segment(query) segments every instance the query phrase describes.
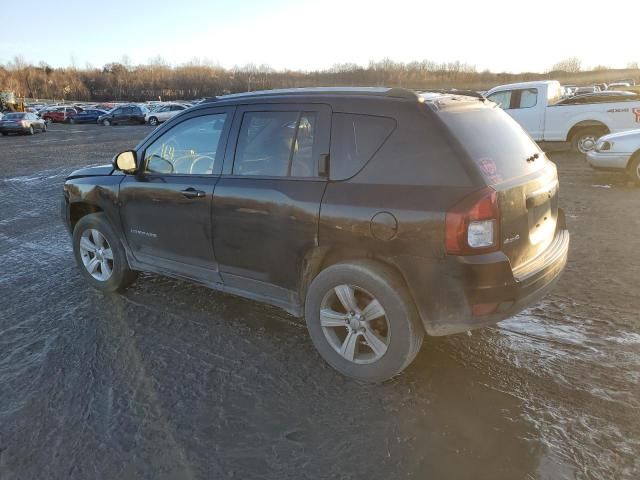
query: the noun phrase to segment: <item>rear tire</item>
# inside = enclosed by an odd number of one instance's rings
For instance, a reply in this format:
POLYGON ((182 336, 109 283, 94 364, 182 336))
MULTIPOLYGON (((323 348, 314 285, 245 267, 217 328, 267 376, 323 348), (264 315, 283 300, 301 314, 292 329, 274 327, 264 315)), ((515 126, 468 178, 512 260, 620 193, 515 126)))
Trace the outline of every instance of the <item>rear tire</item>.
POLYGON ((157 126, 158 124, 158 119, 155 117, 150 117, 149 120, 149 124, 152 126, 157 126))
POLYGON ((325 361, 342 374, 361 381, 380 382, 391 378, 406 368, 413 360, 421 347, 424 335, 424 329, 412 300, 400 275, 389 267, 367 260, 359 260, 353 262, 334 265, 322 271, 312 282, 308 289, 305 306, 305 318, 311 338, 316 348, 325 361), (353 309, 345 307, 345 291, 350 292, 346 296, 352 299, 353 309), (348 351, 349 336, 355 336, 354 347, 348 351), (382 313, 373 314, 374 301, 382 313), (346 310, 352 310, 356 314, 351 314, 346 310), (383 342, 377 344, 376 337, 383 342))
POLYGON ((104 119, 103 121, 102 119, 102 125, 106 126, 110 126, 111 124, 111 123, 108 119, 104 119))
POLYGON ((588 127, 577 131, 571 138, 572 150, 577 153, 585 154, 594 149, 598 138, 606 133, 602 128, 588 127))
POLYGON ((631 180, 635 183, 636 186, 640 186, 640 150, 639 152, 634 153, 630 159, 627 168, 627 174, 631 180))
POLYGON ((7 132, 2 132, 2 136, 7 136, 10 134, 7 132))
POLYGON ((94 213, 82 217, 74 227, 73 236, 73 247, 75 259, 81 273, 90 285, 99 290, 106 292, 113 292, 123 290, 134 282, 138 274, 130 269, 123 246, 108 221, 104 213, 94 213))

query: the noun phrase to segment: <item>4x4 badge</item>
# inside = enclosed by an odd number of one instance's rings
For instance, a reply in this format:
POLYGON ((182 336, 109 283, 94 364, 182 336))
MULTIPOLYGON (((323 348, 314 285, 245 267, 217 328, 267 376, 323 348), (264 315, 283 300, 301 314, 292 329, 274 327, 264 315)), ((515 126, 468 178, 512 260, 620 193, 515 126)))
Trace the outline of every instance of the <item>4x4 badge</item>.
POLYGON ((515 236, 508 238, 505 239, 503 243, 506 245, 514 242, 520 239, 520 238, 519 234, 516 234, 515 236))

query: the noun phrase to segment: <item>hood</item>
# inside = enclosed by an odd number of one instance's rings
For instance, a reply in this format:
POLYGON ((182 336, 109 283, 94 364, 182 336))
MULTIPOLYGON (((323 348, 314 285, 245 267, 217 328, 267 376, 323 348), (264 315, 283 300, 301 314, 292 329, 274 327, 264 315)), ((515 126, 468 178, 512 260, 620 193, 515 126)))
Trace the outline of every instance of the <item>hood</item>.
POLYGON ((640 146, 640 129, 635 129, 633 130, 629 130, 615 133, 611 133, 603 136, 598 139, 600 140, 610 141, 615 140, 628 140, 637 139, 640 146))
POLYGON ((95 166, 83 168, 72 172, 67 178, 68 179, 81 177, 96 176, 104 176, 111 175, 114 170, 113 166, 110 164, 105 165, 95 166))

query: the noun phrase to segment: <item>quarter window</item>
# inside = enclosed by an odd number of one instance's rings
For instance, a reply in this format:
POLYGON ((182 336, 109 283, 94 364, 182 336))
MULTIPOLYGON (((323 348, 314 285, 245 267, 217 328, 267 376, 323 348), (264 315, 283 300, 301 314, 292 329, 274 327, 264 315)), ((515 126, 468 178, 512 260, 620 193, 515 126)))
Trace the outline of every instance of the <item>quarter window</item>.
POLYGON ((248 112, 244 114, 238 138, 233 169, 233 173, 237 175, 253 175, 282 177, 287 176, 303 177, 310 176, 316 176, 314 147, 316 134, 317 116, 316 112, 272 111, 270 112, 248 112))
POLYGON ((380 148, 395 128, 395 120, 387 117, 353 114, 335 113, 332 117, 332 127, 330 171, 331 179, 340 180, 349 178, 356 174, 373 156, 380 148))
POLYGON ((220 144, 227 115, 223 113, 196 117, 182 122, 172 128, 157 139, 146 149, 144 157, 145 171, 150 173, 173 174, 212 174, 215 161, 221 159, 220 144))

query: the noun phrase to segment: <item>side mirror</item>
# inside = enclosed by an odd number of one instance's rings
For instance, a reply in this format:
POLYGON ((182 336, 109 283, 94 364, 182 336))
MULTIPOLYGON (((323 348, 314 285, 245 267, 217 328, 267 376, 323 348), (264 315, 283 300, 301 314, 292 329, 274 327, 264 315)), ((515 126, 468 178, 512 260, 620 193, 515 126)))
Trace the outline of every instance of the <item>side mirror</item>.
POLYGON ((120 153, 115 156, 113 160, 113 167, 126 173, 134 173, 137 169, 136 152, 132 150, 128 150, 120 153))

